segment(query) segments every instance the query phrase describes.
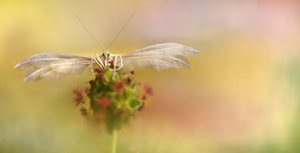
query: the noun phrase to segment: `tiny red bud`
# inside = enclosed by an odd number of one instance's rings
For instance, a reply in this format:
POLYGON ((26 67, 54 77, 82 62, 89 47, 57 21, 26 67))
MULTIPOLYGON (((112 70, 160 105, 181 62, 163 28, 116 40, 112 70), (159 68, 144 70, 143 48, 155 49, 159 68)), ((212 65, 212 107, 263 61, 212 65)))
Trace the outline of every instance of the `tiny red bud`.
POLYGON ((99 68, 97 68, 93 70, 97 73, 96 74, 97 78, 102 81, 105 81, 105 78, 103 70, 99 68))
POLYGON ((153 91, 152 87, 148 85, 144 85, 143 89, 146 94, 151 96, 152 94, 153 96, 153 91))
POLYGON ((95 68, 94 71, 98 74, 102 74, 103 72, 103 70, 99 68, 95 68))
POLYGON ((122 92, 124 88, 124 82, 120 81, 122 82, 119 82, 114 85, 114 89, 117 94, 118 92, 118 94, 122 92))
POLYGON ((104 108, 110 105, 111 103, 111 101, 104 97, 103 98, 99 98, 98 101, 99 106, 104 108))
POLYGON ((145 103, 143 101, 142 105, 138 108, 138 111, 142 111, 145 107, 145 103))
POLYGON ((73 93, 75 98, 76 106, 77 106, 81 103, 83 102, 83 95, 81 90, 80 89, 76 89, 72 91, 74 92, 73 93))
POLYGON ((143 95, 142 98, 142 100, 146 100, 147 99, 146 95, 143 95))

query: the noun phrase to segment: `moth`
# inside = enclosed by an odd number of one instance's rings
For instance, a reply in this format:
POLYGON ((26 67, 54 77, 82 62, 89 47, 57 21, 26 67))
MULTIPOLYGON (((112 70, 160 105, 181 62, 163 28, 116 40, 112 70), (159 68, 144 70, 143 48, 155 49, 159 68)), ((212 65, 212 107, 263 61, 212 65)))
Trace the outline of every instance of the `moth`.
POLYGON ((156 70, 160 70, 172 68, 181 69, 187 69, 191 67, 187 59, 188 56, 194 55, 199 53, 198 51, 190 47, 181 44, 175 43, 161 43, 142 48, 132 52, 128 52, 119 54, 112 54, 108 51, 104 51, 101 55, 91 56, 79 56, 62 54, 52 53, 47 53, 37 54, 30 57, 22 61, 15 66, 16 69, 20 69, 25 70, 26 73, 24 79, 25 82, 30 82, 40 80, 44 78, 56 79, 66 75, 80 74, 86 71, 86 69, 91 68, 97 67, 101 69, 109 69, 113 71, 118 71, 124 68, 149 67, 156 70))

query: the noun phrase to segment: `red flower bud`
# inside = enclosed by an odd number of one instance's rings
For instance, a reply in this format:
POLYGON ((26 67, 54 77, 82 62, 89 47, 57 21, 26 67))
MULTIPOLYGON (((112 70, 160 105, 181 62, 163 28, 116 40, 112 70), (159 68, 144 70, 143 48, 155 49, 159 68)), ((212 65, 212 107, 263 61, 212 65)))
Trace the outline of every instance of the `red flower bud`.
POLYGON ((146 100, 147 99, 146 95, 143 95, 141 99, 144 100, 146 100))
POLYGON ((96 72, 96 76, 100 79, 98 80, 105 81, 105 78, 103 70, 98 68, 95 68, 94 71, 96 72))
POLYGON ((103 74, 103 70, 98 68, 95 68, 94 71, 98 74, 103 74))
POLYGON ((104 108, 110 105, 111 103, 111 101, 104 97, 100 98, 98 100, 98 105, 103 108, 104 108))
POLYGON ((114 89, 117 94, 118 92, 118 94, 122 92, 124 88, 124 82, 120 81, 122 82, 119 82, 114 85, 114 89))
POLYGON ((145 104, 144 101, 138 109, 138 111, 142 111, 145 107, 145 104))
POLYGON ((75 98, 76 106, 77 106, 81 103, 83 102, 83 95, 81 90, 80 89, 76 89, 72 91, 74 92, 73 93, 75 98))
POLYGON ((153 91, 151 86, 148 85, 144 85, 143 89, 146 94, 151 96, 152 94, 153 96, 153 91))

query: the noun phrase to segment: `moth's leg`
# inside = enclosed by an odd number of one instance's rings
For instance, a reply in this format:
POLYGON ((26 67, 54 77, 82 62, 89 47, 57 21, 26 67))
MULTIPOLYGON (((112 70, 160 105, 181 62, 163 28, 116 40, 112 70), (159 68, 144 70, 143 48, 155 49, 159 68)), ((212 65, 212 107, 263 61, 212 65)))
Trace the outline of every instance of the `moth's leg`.
POLYGON ((118 56, 116 56, 118 55, 114 56, 113 63, 113 80, 115 78, 115 74, 117 70, 117 62, 118 56))
POLYGON ((115 64, 116 66, 119 59, 119 63, 120 63, 118 68, 116 68, 117 71, 121 69, 122 67, 123 69, 123 60, 121 56, 120 55, 116 55, 116 64, 115 64))
POLYGON ((105 67, 109 67, 108 62, 110 58, 110 54, 106 54, 108 55, 104 56, 104 61, 103 62, 105 67))
POLYGON ((93 57, 93 59, 98 65, 101 69, 104 69, 104 67, 103 63, 102 63, 100 58, 99 58, 97 54, 95 55, 98 57, 93 57))
POLYGON ((101 57, 97 54, 96 53, 97 63, 99 63, 100 66, 101 64, 101 68, 104 69, 105 69, 105 65, 100 58, 101 57))
POLYGON ((119 69, 123 68, 124 64, 123 66, 123 60, 122 56, 119 56, 120 60, 120 65, 119 69))

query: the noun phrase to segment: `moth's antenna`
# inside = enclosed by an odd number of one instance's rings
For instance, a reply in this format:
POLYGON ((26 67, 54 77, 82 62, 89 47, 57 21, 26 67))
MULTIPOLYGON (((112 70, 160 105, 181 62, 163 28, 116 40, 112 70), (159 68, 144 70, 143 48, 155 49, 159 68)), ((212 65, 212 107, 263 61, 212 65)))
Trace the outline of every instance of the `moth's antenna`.
POLYGON ((138 9, 134 10, 133 12, 129 18, 123 26, 115 36, 109 44, 107 48, 107 50, 111 47, 114 42, 118 37, 125 29, 131 20, 134 16, 137 10, 138 9))
POLYGON ((74 15, 78 21, 84 29, 91 37, 91 38, 95 40, 95 41, 98 45, 103 51, 107 51, 106 50, 103 46, 95 37, 88 29, 83 23, 79 17, 78 15, 74 14, 74 15))

